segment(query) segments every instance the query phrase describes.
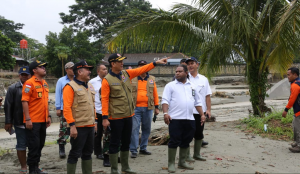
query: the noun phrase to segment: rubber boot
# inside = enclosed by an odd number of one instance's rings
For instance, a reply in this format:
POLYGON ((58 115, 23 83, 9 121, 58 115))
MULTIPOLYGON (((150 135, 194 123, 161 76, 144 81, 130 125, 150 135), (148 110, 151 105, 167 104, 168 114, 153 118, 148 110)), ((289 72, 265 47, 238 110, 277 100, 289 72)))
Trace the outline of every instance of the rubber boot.
POLYGON ((121 151, 120 154, 121 165, 122 167, 121 171, 127 173, 132 174, 136 174, 136 172, 135 172, 130 169, 128 161, 129 157, 129 151, 121 151))
POLYGON ((81 164, 82 170, 82 174, 92 174, 92 159, 90 160, 82 160, 81 164))
POLYGON ((190 147, 188 147, 186 161, 189 162, 195 162, 195 160, 191 157, 190 152, 190 147))
POLYGON ((175 168, 175 160, 177 148, 168 148, 168 172, 173 173, 177 172, 176 171, 175 168))
POLYGON ((111 166, 111 174, 121 174, 119 170, 118 172, 118 153, 114 154, 109 154, 109 159, 111 166))
POLYGON ((65 150, 65 145, 63 144, 59 144, 59 154, 60 158, 65 158, 66 157, 65 150))
POLYGON ((103 162, 103 166, 106 167, 111 167, 111 165, 109 161, 109 155, 105 154, 103 155, 104 157, 103 162))
POLYGON ((76 172, 76 167, 77 163, 73 164, 69 163, 67 163, 67 174, 75 174, 76 172))
POLYGON ((193 158, 196 160, 202 161, 206 161, 206 159, 201 156, 200 152, 202 144, 202 140, 196 140, 195 138, 194 143, 194 153, 193 158))
POLYGON ((193 167, 192 167, 186 163, 187 154, 187 150, 188 152, 189 148, 180 148, 179 153, 179 157, 178 168, 183 169, 193 170, 195 168, 193 167))

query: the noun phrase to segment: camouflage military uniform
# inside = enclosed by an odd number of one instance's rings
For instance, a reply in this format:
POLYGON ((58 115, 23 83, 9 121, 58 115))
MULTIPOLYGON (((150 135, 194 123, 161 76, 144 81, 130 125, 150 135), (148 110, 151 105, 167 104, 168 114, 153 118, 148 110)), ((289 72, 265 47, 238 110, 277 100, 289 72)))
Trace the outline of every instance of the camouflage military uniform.
POLYGON ((61 144, 65 145, 67 142, 67 138, 68 140, 69 136, 67 132, 67 124, 66 120, 63 116, 63 114, 60 118, 60 125, 59 134, 59 138, 57 140, 57 144, 61 144))
MULTIPOLYGON (((104 136, 103 137, 103 154, 108 155, 109 155, 109 147, 111 134, 110 129, 110 127, 107 127, 106 131, 104 128, 103 133, 104 136)), ((119 151, 121 146, 120 144, 119 151)))

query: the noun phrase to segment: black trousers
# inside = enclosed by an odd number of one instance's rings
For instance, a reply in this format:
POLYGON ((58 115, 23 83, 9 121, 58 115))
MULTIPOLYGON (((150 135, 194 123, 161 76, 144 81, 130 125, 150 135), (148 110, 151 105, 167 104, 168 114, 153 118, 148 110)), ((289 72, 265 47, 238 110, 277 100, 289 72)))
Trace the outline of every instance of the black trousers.
POLYGON ((196 130, 194 136, 195 139, 197 140, 201 140, 205 137, 204 136, 203 132, 205 123, 201 126, 201 115, 199 114, 193 114, 195 119, 196 125, 196 130))
POLYGON ((195 124, 195 120, 187 120, 175 119, 170 120, 169 129, 170 140, 168 144, 168 147, 171 148, 177 148, 178 146, 182 148, 188 148, 189 146, 189 144, 192 140, 194 136, 196 128, 195 124))
POLYGON ((132 123, 132 117, 128 117, 130 118, 126 118, 115 120, 110 120, 111 136, 109 147, 109 154, 114 154, 119 152, 119 146, 121 151, 129 151, 129 146, 131 141, 132 123), (121 146, 120 148, 120 144, 121 142, 121 146))
POLYGON ((26 129, 25 128, 26 133, 26 137, 28 149, 27 165, 29 166, 38 165, 39 161, 40 163, 41 152, 44 146, 46 137, 46 123, 32 123, 32 130, 26 129))
MULTIPOLYGON (((75 139, 72 137, 71 136, 70 142, 71 146, 71 150, 70 150, 67 162, 71 164, 73 164, 77 163, 79 157, 80 159, 80 156, 82 160, 89 160, 93 158, 91 156, 93 152, 94 138, 95 134, 94 129, 94 127, 76 127, 78 134, 76 139, 75 139)), ((70 132, 70 128, 68 128, 68 132, 70 132)))
POLYGON ((102 144, 101 140, 102 142, 103 131, 102 118, 102 114, 98 114, 97 112, 97 119, 98 117, 97 123, 98 121, 97 128, 97 136, 95 137, 94 144, 94 153, 95 155, 99 155, 102 154, 102 144))

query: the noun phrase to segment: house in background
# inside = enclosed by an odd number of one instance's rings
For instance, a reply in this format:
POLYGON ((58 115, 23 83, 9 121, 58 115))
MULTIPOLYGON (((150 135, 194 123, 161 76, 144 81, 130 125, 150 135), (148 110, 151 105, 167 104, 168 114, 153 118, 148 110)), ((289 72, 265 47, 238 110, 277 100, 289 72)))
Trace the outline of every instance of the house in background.
POLYGON ((24 66, 28 66, 29 64, 29 62, 22 58, 14 55, 12 55, 12 58, 15 58, 16 60, 15 64, 13 68, 14 69, 8 70, 4 70, 0 69, 0 72, 18 72, 20 67, 24 66))

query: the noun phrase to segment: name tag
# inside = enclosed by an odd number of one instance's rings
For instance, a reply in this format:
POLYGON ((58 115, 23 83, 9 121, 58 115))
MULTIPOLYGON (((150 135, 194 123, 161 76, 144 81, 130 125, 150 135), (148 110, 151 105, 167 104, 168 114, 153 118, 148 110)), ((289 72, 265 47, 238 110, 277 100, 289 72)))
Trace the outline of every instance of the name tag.
POLYGON ((111 83, 112 86, 120 86, 120 83, 111 83))

